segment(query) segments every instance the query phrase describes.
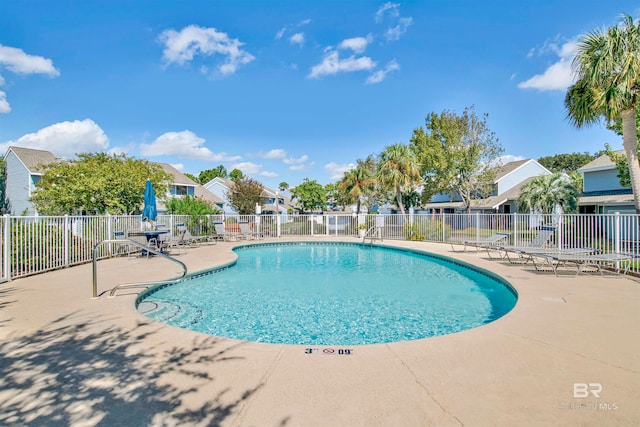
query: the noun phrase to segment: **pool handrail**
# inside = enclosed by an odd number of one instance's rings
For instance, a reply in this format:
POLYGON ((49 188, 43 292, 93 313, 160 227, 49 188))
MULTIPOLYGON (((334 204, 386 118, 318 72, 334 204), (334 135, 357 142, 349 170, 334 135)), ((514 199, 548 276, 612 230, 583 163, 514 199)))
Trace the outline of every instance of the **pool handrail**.
POLYGON ((143 250, 147 251, 156 255, 161 256, 173 262, 177 263, 182 267, 183 271, 181 276, 172 279, 160 281, 139 282, 135 283, 126 283, 118 285, 112 288, 109 294, 109 297, 113 297, 116 291, 120 289, 139 287, 147 287, 160 284, 175 283, 179 281, 187 275, 187 266, 183 262, 172 257, 155 248, 151 247, 130 239, 106 239, 98 242, 93 248, 92 256, 93 266, 93 278, 92 299, 98 298, 97 289, 97 250, 102 244, 111 243, 115 243, 120 245, 124 244, 128 244, 139 247, 143 250))

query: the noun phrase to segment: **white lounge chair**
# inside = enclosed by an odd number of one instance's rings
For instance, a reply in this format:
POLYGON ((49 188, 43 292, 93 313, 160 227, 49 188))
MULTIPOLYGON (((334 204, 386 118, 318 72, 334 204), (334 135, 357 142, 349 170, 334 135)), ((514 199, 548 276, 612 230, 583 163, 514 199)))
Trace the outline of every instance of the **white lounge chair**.
POLYGON ((464 245, 463 249, 462 251, 466 252, 468 246, 476 247, 476 252, 487 247, 494 247, 498 244, 503 241, 510 236, 510 233, 503 232, 499 232, 491 236, 475 239, 470 238, 464 239, 453 239, 449 240, 453 251, 457 251, 456 250, 454 245, 464 245))
POLYGON ((558 273, 557 268, 569 264, 575 265, 577 270, 575 276, 577 276, 584 271, 585 267, 592 267, 603 276, 604 274, 603 267, 610 267, 606 270, 610 270, 617 275, 624 275, 628 272, 633 260, 638 257, 635 255, 620 253, 589 254, 581 253, 575 253, 573 254, 566 253, 562 254, 536 254, 535 257, 544 259, 543 264, 539 265, 534 260, 534 264, 537 270, 541 271, 546 266, 550 266, 557 277, 558 273))
MULTIPOLYGON (((537 250, 542 250, 548 247, 549 242, 555 233, 555 227, 549 226, 542 226, 538 232, 529 243, 520 245, 495 245, 494 249, 501 253, 500 258, 509 260, 512 263, 527 263, 531 258, 522 256, 528 251, 537 250), (518 254, 518 259, 513 261, 509 255, 511 253, 518 254)), ((490 258, 491 256, 489 249, 487 251, 490 258)))
POLYGON ((214 222, 214 227, 215 231, 218 236, 222 236, 222 239, 225 241, 236 240, 237 234, 238 233, 231 233, 226 231, 225 224, 221 222, 216 222, 215 224, 214 222))
POLYGON ((240 232, 240 233, 239 237, 249 240, 253 240, 255 237, 254 233, 251 230, 248 222, 240 222, 239 224, 240 232))

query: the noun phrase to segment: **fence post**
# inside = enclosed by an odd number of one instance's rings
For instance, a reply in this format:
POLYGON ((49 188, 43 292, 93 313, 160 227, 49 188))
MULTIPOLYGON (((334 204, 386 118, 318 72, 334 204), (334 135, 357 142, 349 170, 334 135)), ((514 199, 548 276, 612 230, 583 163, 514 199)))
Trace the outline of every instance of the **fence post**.
POLYGON ((620 212, 615 212, 615 221, 614 228, 615 226, 614 233, 614 239, 615 253, 620 253, 621 245, 621 233, 620 220, 621 222, 620 212))
POLYGON ((279 212, 276 212, 276 237, 281 237, 281 220, 279 212))
POLYGON ((563 222, 564 215, 559 213, 558 212, 556 221, 557 223, 557 248, 561 249, 563 246, 563 226, 564 220, 563 222))
POLYGON ((513 239, 513 243, 515 246, 519 245, 518 230, 518 214, 514 212, 513 214, 512 225, 513 239))
POLYGON ((446 242, 447 241, 446 236, 446 219, 444 211, 443 210, 441 214, 442 232, 442 242, 446 242))
POLYGON ((11 245, 12 240, 11 237, 11 228, 10 224, 11 222, 11 218, 10 214, 4 214, 4 239, 3 246, 4 244, 3 258, 3 262, 5 277, 8 281, 11 280, 11 254, 12 250, 11 245))
POLYGON ((476 240, 479 241, 480 239, 480 213, 476 211, 475 216, 476 235, 476 240))
POLYGON ((64 250, 64 255, 65 267, 69 267, 70 263, 69 258, 69 236, 70 232, 69 215, 65 213, 64 218, 64 240, 63 244, 64 250))

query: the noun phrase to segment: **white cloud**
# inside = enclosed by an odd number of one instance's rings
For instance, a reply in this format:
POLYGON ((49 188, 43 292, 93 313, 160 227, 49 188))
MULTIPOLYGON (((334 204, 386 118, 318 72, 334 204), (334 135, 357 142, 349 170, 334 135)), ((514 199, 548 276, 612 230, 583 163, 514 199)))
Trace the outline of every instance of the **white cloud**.
POLYGON ((330 162, 324 166, 324 170, 330 174, 330 179, 335 180, 342 178, 345 172, 352 169, 356 167, 356 165, 352 163, 346 164, 338 164, 334 162, 330 162))
POLYGON ((389 41, 395 41, 399 40, 401 36, 405 34, 409 26, 413 24, 413 19, 410 17, 406 18, 400 18, 398 23, 396 26, 388 28, 385 34, 385 38, 389 41))
POLYGON ((184 164, 180 163, 176 163, 178 164, 172 164, 170 165, 179 171, 182 172, 184 172, 184 164))
POLYGON ((409 17, 401 17, 400 15, 399 8, 400 4, 396 3, 387 2, 377 10, 375 17, 375 22, 380 23, 386 21, 392 25, 385 31, 384 36, 387 41, 395 41, 399 40, 401 36, 405 34, 409 26, 413 24, 413 18, 409 17))
POLYGON ((230 170, 237 169, 238 169, 243 172, 244 175, 255 175, 259 173, 263 165, 259 165, 251 162, 241 162, 239 163, 233 164, 230 168, 230 170))
POLYGON ((178 132, 168 132, 163 134, 150 144, 140 144, 140 153, 145 156, 160 156, 164 155, 175 156, 182 158, 197 159, 205 161, 214 161, 231 160, 225 153, 215 153, 204 146, 205 140, 189 130, 178 132))
POLYGON ((576 54, 577 44, 576 40, 571 40, 559 46, 555 43, 547 43, 541 48, 530 52, 528 56, 533 57, 534 53, 543 54, 551 52, 560 58, 548 67, 542 74, 537 74, 525 81, 519 83, 518 87, 522 89, 536 89, 541 91, 556 90, 565 90, 576 81, 572 68, 572 61, 576 54))
POLYGON ((366 37, 358 37, 346 39, 341 42, 338 46, 339 49, 351 49, 357 54, 363 53, 366 49, 369 44, 373 41, 373 35, 369 35, 366 37))
POLYGON ((379 23, 384 19, 385 15, 396 19, 399 15, 399 8, 400 4, 396 3, 387 2, 378 9, 375 16, 375 22, 379 23))
POLYGON ((267 178, 275 178, 281 175, 275 172, 264 171, 262 172, 261 172, 257 175, 267 178))
POLYGON ((57 123, 41 129, 34 133, 26 134, 15 141, 11 141, 4 144, 0 144, 1 149, 5 150, 10 146, 16 146, 51 151, 55 156, 63 158, 72 158, 78 153, 96 152, 103 151, 108 147, 108 139, 103 130, 94 122, 90 119, 84 120, 68 121, 57 123))
POLYGON ((398 64, 394 59, 388 63, 384 69, 378 70, 369 76, 366 81, 367 84, 376 84, 382 82, 390 72, 399 70, 400 68, 398 64))
POLYGON ((15 73, 22 74, 44 74, 54 77, 60 75, 59 71, 54 67, 51 60, 40 56, 26 54, 23 50, 16 48, 0 45, 0 68, 4 68, 15 73))
POLYGON ((6 99, 6 93, 2 91, 0 91, 0 113, 8 113, 11 111, 11 107, 6 99))
POLYGON ((364 70, 370 70, 376 67, 376 63, 370 58, 365 56, 361 57, 357 57, 353 55, 347 58, 340 58, 338 51, 336 50, 329 49, 325 54, 322 62, 312 67, 308 78, 317 78, 324 75, 333 75, 342 72, 352 72, 364 70))
POLYGON ((308 155, 304 154, 306 155, 303 155, 299 158, 287 158, 283 159, 283 163, 288 164, 298 164, 306 162, 308 159, 308 155))
POLYGON ((220 73, 224 75, 235 73, 238 67, 249 63, 256 58, 241 48, 244 44, 237 39, 230 38, 226 33, 218 31, 214 28, 206 28, 195 25, 190 25, 179 31, 171 29, 163 31, 158 39, 165 45, 162 57, 169 63, 177 63, 182 65, 193 60, 196 55, 208 56, 221 55, 225 61, 217 67, 220 73))
POLYGON ((304 171, 312 169, 312 168, 315 164, 315 162, 311 162, 308 164, 295 164, 289 167, 288 169, 292 171, 304 171))
MULTIPOLYGON (((275 34, 275 39, 279 40, 288 32, 293 29, 302 27, 308 25, 311 21, 311 19, 305 19, 295 24, 290 24, 283 27, 275 34)), ((304 35, 302 32, 295 34, 288 39, 293 44, 298 42, 293 40, 301 38, 302 37, 302 45, 304 42, 304 35)))
MULTIPOLYGON (((53 66, 53 62, 49 59, 39 56, 26 54, 23 50, 17 48, 6 46, 0 44, 0 70, 4 69, 17 74, 44 74, 53 77, 59 76, 60 72, 53 66)), ((6 93, 0 90, 0 113, 9 113, 11 109, 10 105, 6 98, 6 93)), ((4 77, 0 74, 0 86, 4 86, 5 82, 4 77)))
POLYGON ((305 36, 303 32, 300 32, 293 35, 289 38, 289 42, 294 45, 304 46, 305 42, 305 36))
POLYGON ((261 153, 257 155, 260 157, 266 159, 281 159, 286 158, 287 154, 285 150, 281 149, 273 149, 266 153, 261 153))

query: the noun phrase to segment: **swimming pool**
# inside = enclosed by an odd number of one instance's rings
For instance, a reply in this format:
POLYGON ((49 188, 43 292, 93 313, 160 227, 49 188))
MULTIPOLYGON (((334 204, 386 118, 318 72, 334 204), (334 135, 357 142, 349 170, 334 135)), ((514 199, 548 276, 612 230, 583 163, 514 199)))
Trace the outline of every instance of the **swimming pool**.
POLYGON ((404 249, 348 243, 302 243, 252 244, 234 248, 239 258, 235 264, 194 277, 175 285, 158 287, 145 292, 137 299, 138 310, 153 319, 183 328, 214 335, 259 342, 316 345, 356 345, 411 340, 453 333, 492 322, 512 309, 517 299, 516 293, 506 281, 490 273, 446 257, 404 249))

